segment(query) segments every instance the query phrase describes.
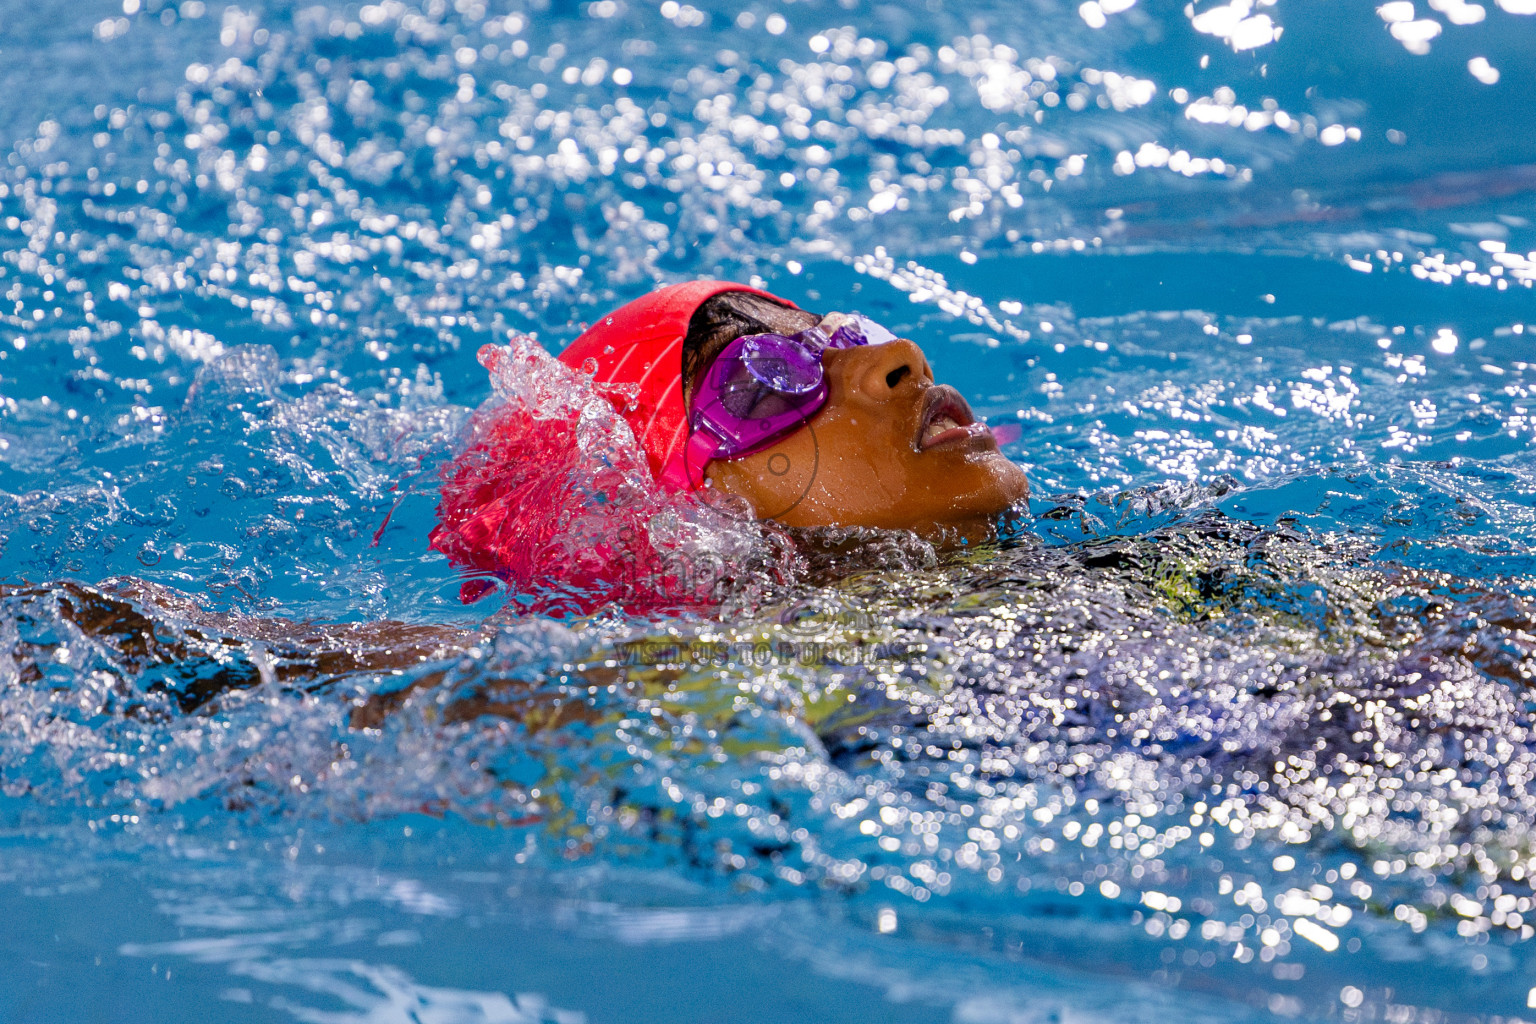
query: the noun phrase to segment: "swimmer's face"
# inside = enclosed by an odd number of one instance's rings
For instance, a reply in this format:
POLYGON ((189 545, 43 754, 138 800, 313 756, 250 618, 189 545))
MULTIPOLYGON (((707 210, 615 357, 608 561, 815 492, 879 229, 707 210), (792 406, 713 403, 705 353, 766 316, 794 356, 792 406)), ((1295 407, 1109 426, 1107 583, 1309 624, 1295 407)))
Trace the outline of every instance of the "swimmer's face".
MULTIPOLYGON (((737 459, 711 461, 707 473, 712 486, 748 499, 759 516, 797 527, 844 525, 913 530, 929 536, 948 528, 971 540, 991 535, 997 515, 1029 493, 1024 471, 1003 456, 990 431, 975 418, 964 398, 951 387, 936 384, 925 354, 913 341, 902 339, 884 344, 826 351, 823 362, 829 389, 828 401, 806 426, 767 449, 737 459)), ((791 319, 774 329, 792 333, 808 325, 791 319)), ((835 313, 826 325, 829 330, 838 322, 835 313)), ((807 314, 785 310, 802 319, 807 314)))

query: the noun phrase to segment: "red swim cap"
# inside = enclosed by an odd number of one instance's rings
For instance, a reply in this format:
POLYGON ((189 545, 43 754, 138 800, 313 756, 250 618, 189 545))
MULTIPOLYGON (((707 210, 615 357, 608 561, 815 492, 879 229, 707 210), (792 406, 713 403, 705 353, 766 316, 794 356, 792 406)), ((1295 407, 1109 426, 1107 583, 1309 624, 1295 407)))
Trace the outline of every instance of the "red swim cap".
POLYGON ((683 343, 692 316, 705 301, 724 292, 738 291, 760 296, 796 309, 793 303, 766 292, 730 282, 696 281, 666 287, 633 301, 595 322, 557 357, 568 365, 592 373, 597 384, 636 385, 639 391, 634 404, 619 410, 645 452, 655 480, 672 490, 684 490, 690 487, 683 460, 689 433, 683 397, 682 372, 683 343))

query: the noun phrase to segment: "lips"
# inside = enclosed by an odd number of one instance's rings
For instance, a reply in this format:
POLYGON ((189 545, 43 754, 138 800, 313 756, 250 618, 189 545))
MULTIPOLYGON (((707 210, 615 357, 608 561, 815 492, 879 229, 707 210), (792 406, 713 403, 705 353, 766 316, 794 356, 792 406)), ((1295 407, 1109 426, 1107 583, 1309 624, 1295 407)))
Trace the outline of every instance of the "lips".
POLYGON ((980 439, 990 440, 991 436, 985 424, 977 422, 968 404, 958 391, 946 385, 936 385, 925 390, 922 411, 913 443, 917 450, 926 451, 937 447, 968 443, 980 439))

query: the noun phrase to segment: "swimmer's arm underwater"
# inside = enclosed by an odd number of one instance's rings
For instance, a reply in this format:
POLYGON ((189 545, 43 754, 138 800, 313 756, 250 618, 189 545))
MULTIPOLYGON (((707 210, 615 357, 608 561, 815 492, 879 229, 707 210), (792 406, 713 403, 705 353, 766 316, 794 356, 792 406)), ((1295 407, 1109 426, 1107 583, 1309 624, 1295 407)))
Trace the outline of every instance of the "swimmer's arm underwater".
MULTIPOLYGON (((192 595, 140 579, 119 576, 94 587, 67 580, 38 585, 0 584, 0 602, 45 605, 29 621, 62 620, 82 635, 78 638, 99 644, 98 651, 117 673, 137 677, 161 667, 187 683, 174 692, 182 711, 192 711, 225 692, 271 682, 302 686, 362 672, 393 672, 460 655, 492 635, 489 627, 474 630, 388 621, 344 624, 319 624, 205 611, 192 595)), ((74 639, 54 629, 36 637, 20 636, 10 653, 23 679, 39 677, 42 666, 74 639)))
MULTIPOLYGON (((449 669, 429 667, 470 654, 495 638, 494 621, 473 629, 392 621, 328 624, 204 611, 191 594, 135 578, 118 576, 96 588, 68 580, 42 585, 0 585, 0 602, 41 603, 80 633, 77 639, 56 634, 19 638, 8 652, 21 680, 35 682, 75 639, 96 643, 116 674, 137 680, 150 679, 142 694, 166 693, 184 714, 217 712, 221 696, 267 684, 313 691, 358 675, 403 675, 426 666, 426 670, 397 689, 367 694, 356 701, 348 722, 354 729, 379 728, 415 694, 443 683, 449 669)), ((444 722, 466 721, 487 714, 517 720, 531 730, 557 728, 588 717, 582 702, 539 691, 534 683, 510 677, 490 679, 435 710, 444 722)), ((580 676, 594 687, 616 682, 617 671, 588 665, 580 676)), ((120 710, 133 715, 138 704, 131 699, 120 710)), ((30 618, 41 621, 51 618, 41 610, 30 618)))

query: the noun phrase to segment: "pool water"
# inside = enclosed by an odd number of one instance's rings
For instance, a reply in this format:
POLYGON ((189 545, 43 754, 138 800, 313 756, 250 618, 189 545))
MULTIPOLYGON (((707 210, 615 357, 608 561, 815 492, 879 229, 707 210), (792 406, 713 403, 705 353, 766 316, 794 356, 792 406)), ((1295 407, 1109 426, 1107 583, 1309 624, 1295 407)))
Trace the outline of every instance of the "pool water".
POLYGON ((1536 703, 1536 344, 1536 6, 1527 0, 1342 3, 820 3, 331 3, 0 3, 0 403, 0 1021, 1339 1021, 1448 1022, 1536 1020, 1536 703), (658 285, 708 274, 759 284, 814 310, 857 308, 911 337, 1004 435, 1035 492, 1000 544, 954 554, 896 535, 784 537, 633 487, 656 550, 701 578, 717 610, 562 616, 513 591, 461 604, 462 575, 428 547, 441 471, 481 402, 552 402, 540 378, 492 387, 476 356, 484 345, 562 347, 592 316, 658 285), (419 656, 397 626, 474 629, 497 616, 469 649, 419 656), (282 637, 305 627, 342 637, 349 671, 332 670, 282 637))

